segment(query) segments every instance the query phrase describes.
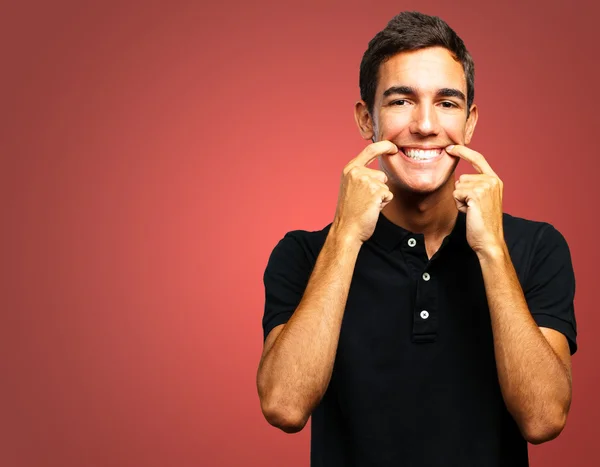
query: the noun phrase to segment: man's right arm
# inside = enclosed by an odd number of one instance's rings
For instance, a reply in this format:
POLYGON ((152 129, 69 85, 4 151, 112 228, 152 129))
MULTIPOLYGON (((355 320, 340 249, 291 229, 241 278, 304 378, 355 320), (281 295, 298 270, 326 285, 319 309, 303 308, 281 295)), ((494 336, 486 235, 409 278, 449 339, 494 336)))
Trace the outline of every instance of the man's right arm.
POLYGON ((305 425, 310 415, 323 396, 331 378, 343 315, 356 260, 362 243, 351 237, 340 233, 332 226, 320 252, 300 303, 287 323, 276 327, 267 336, 257 375, 257 386, 263 414, 269 423, 289 433, 300 431, 305 425))
POLYGON ((344 167, 335 216, 327 237, 317 259, 301 299, 287 323, 273 329, 267 336, 257 375, 257 385, 263 413, 268 422, 288 433, 300 431, 322 398, 330 382, 338 344, 342 319, 357 258, 361 246, 372 234, 382 208, 394 198, 386 183, 388 177, 381 171, 371 169, 366 166, 381 154, 397 154, 398 148, 389 141, 381 141, 370 145, 344 167))

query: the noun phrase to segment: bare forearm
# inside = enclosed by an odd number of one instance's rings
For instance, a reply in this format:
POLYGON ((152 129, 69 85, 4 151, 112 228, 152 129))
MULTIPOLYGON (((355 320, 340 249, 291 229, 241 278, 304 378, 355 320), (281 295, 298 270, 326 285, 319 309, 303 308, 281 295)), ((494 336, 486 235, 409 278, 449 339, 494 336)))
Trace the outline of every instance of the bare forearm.
POLYGON ((331 230, 318 257, 300 304, 277 338, 274 344, 264 357, 259 369, 259 391, 268 401, 268 405, 280 412, 285 412, 294 425, 303 426, 326 390, 330 380, 337 349, 341 324, 353 272, 361 243, 339 234, 335 231, 331 230))
POLYGON ((494 251, 479 255, 489 305, 494 341, 495 355, 499 381, 506 405, 525 437, 532 442, 541 442, 558 434, 562 428, 570 405, 571 389, 569 373, 540 330, 530 313, 507 249, 503 247, 494 251))

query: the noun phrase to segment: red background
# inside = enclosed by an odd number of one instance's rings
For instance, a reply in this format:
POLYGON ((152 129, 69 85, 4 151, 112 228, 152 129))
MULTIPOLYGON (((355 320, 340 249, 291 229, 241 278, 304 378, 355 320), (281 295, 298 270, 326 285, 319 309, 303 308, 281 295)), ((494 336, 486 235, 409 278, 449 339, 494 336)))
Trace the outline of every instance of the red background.
MULTIPOLYGON (((1 467, 166 466, 307 466, 310 428, 289 436, 269 426, 261 414, 254 380, 262 347, 263 273, 270 251, 288 229, 320 229, 333 218, 341 168, 364 147, 353 122, 352 107, 358 96, 358 66, 369 39, 402 9, 415 9, 444 18, 465 41, 476 62, 476 98, 481 114, 472 147, 485 155, 505 184, 505 212, 554 223, 570 243, 577 280, 576 306, 580 349, 573 359, 574 385, 572 411, 565 431, 557 440, 530 449, 532 466, 598 466, 598 340, 597 287, 598 127, 597 7, 594 2, 454 2, 425 0, 417 2, 210 2, 15 2, 1 5, 1 186, 2 200, 0 363, 0 463, 1 467)), ((473 171, 462 163, 458 171, 473 171)))

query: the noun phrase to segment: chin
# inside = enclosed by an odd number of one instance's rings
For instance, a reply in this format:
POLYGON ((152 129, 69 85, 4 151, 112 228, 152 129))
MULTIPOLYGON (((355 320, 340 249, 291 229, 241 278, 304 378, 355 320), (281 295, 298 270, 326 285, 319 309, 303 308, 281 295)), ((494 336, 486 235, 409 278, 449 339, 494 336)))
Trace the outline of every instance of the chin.
POLYGON ((436 192, 444 186, 446 185, 447 179, 437 183, 428 183, 408 181, 398 179, 395 185, 403 191, 421 195, 426 195, 431 194, 436 192))

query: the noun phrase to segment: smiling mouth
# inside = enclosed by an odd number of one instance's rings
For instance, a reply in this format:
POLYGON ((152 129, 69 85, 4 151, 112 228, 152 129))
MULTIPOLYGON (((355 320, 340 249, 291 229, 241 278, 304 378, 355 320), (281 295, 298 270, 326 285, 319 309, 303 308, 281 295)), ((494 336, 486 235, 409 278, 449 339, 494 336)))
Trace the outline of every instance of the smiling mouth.
POLYGON ((443 148, 430 148, 426 149, 416 148, 402 147, 400 149, 405 157, 411 160, 423 162, 426 161, 432 161, 440 157, 444 151, 443 148))

